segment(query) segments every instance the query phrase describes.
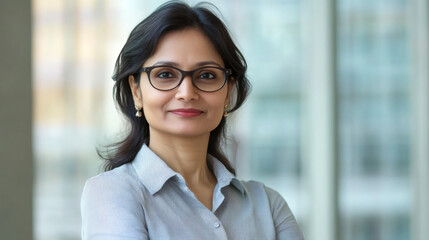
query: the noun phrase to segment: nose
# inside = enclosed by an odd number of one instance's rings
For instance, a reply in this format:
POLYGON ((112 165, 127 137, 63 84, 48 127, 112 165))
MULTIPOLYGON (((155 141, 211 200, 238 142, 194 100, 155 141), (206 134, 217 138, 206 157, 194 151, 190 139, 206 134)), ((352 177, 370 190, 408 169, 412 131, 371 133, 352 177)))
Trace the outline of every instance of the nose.
POLYGON ((176 99, 187 102, 190 101, 197 100, 199 96, 198 93, 198 89, 193 85, 192 81, 191 76, 185 76, 181 83, 180 84, 177 89, 176 95, 176 99))

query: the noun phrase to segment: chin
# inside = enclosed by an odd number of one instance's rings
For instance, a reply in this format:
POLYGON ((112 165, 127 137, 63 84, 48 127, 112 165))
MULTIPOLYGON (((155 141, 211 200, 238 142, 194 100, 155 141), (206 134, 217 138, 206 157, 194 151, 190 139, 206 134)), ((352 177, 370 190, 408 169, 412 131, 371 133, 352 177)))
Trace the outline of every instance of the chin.
POLYGON ((200 137, 205 135, 210 134, 211 131, 217 127, 215 126, 202 125, 198 124, 199 125, 193 124, 170 124, 169 127, 165 128, 165 126, 163 129, 159 128, 158 131, 161 131, 168 135, 180 137, 184 137, 188 138, 195 137, 200 137))
POLYGON ((170 132, 171 135, 179 137, 187 137, 185 138, 200 137, 205 135, 209 135, 211 131, 210 129, 199 130, 194 128, 193 129, 189 129, 185 128, 186 129, 175 129, 175 130, 170 132))

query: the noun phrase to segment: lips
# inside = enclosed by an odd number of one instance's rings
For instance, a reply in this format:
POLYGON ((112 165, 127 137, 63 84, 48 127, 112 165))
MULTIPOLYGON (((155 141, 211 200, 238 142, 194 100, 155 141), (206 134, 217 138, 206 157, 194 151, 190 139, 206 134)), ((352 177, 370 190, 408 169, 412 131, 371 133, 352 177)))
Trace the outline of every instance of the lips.
POLYGON ((187 109, 175 109, 170 111, 171 113, 184 117, 195 117, 200 115, 204 112, 203 111, 196 109, 191 108, 187 109))

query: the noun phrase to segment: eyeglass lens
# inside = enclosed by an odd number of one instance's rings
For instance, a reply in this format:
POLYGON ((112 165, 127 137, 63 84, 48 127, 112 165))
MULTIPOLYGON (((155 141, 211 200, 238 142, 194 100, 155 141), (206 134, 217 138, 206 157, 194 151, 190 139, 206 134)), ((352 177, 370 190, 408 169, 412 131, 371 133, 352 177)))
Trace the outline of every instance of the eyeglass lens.
MULTIPOLYGON (((205 67, 199 69, 193 73, 192 78, 194 83, 197 88, 203 91, 216 91, 223 87, 226 79, 224 70, 213 67, 205 67)), ((160 90, 170 90, 178 86, 178 85, 182 79, 182 72, 176 68, 160 66, 161 67, 156 67, 151 70, 149 79, 154 87, 160 90)))

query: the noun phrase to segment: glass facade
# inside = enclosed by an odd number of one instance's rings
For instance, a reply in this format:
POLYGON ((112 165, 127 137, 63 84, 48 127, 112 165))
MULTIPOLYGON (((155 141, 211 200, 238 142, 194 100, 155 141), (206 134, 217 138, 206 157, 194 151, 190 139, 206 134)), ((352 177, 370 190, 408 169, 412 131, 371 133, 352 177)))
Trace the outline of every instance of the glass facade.
MULTIPOLYGON (((35 198, 34 208, 35 240, 80 239, 80 196, 85 180, 101 172, 103 162, 97 157, 96 148, 117 140, 125 130, 123 119, 116 110, 112 98, 112 71, 117 55, 133 27, 164 1, 135 0, 117 1, 33 0, 33 78, 34 106, 35 198)), ((338 139, 335 150, 338 154, 338 207, 339 219, 335 226, 340 240, 396 240, 411 239, 410 226, 412 195, 411 191, 410 126, 410 79, 412 68, 409 14, 410 1, 400 0, 339 0, 335 2, 336 56, 336 101, 335 105, 338 139)), ((311 1, 288 0, 246 1, 213 0, 248 63, 248 74, 253 86, 249 99, 238 113, 228 116, 230 123, 226 148, 240 178, 258 180, 280 192, 286 199, 306 234, 313 199, 307 199, 313 189, 308 187, 305 172, 304 145, 302 129, 306 128, 303 113, 306 83, 307 61, 311 54, 305 47, 307 42, 318 42, 318 38, 308 39, 304 33, 308 27, 304 21, 311 6, 311 1)))
MULTIPOLYGON (((233 16, 225 16, 232 32, 237 38, 237 42, 240 46, 248 63, 248 75, 252 84, 252 91, 247 102, 234 119, 234 126, 230 132, 238 147, 236 151, 237 171, 242 178, 259 180, 278 191, 284 196, 288 196, 288 201, 295 213, 300 216, 299 220, 304 217, 305 205, 299 201, 304 195, 301 177, 300 137, 301 121, 300 107, 301 97, 302 48, 301 35, 302 21, 301 17, 302 11, 301 1, 284 1, 279 0, 268 3, 261 1, 251 1, 236 7, 241 10, 240 22, 229 21, 233 16)), ((232 15, 237 12, 231 9, 232 15)))
POLYGON ((401 240, 410 238, 410 213, 411 209, 410 166, 410 81, 411 68, 410 53, 411 42, 407 17, 410 1, 381 1, 339 0, 337 11, 338 24, 337 37, 338 84, 337 88, 338 100, 339 164, 340 239, 366 240, 391 239, 401 240))

